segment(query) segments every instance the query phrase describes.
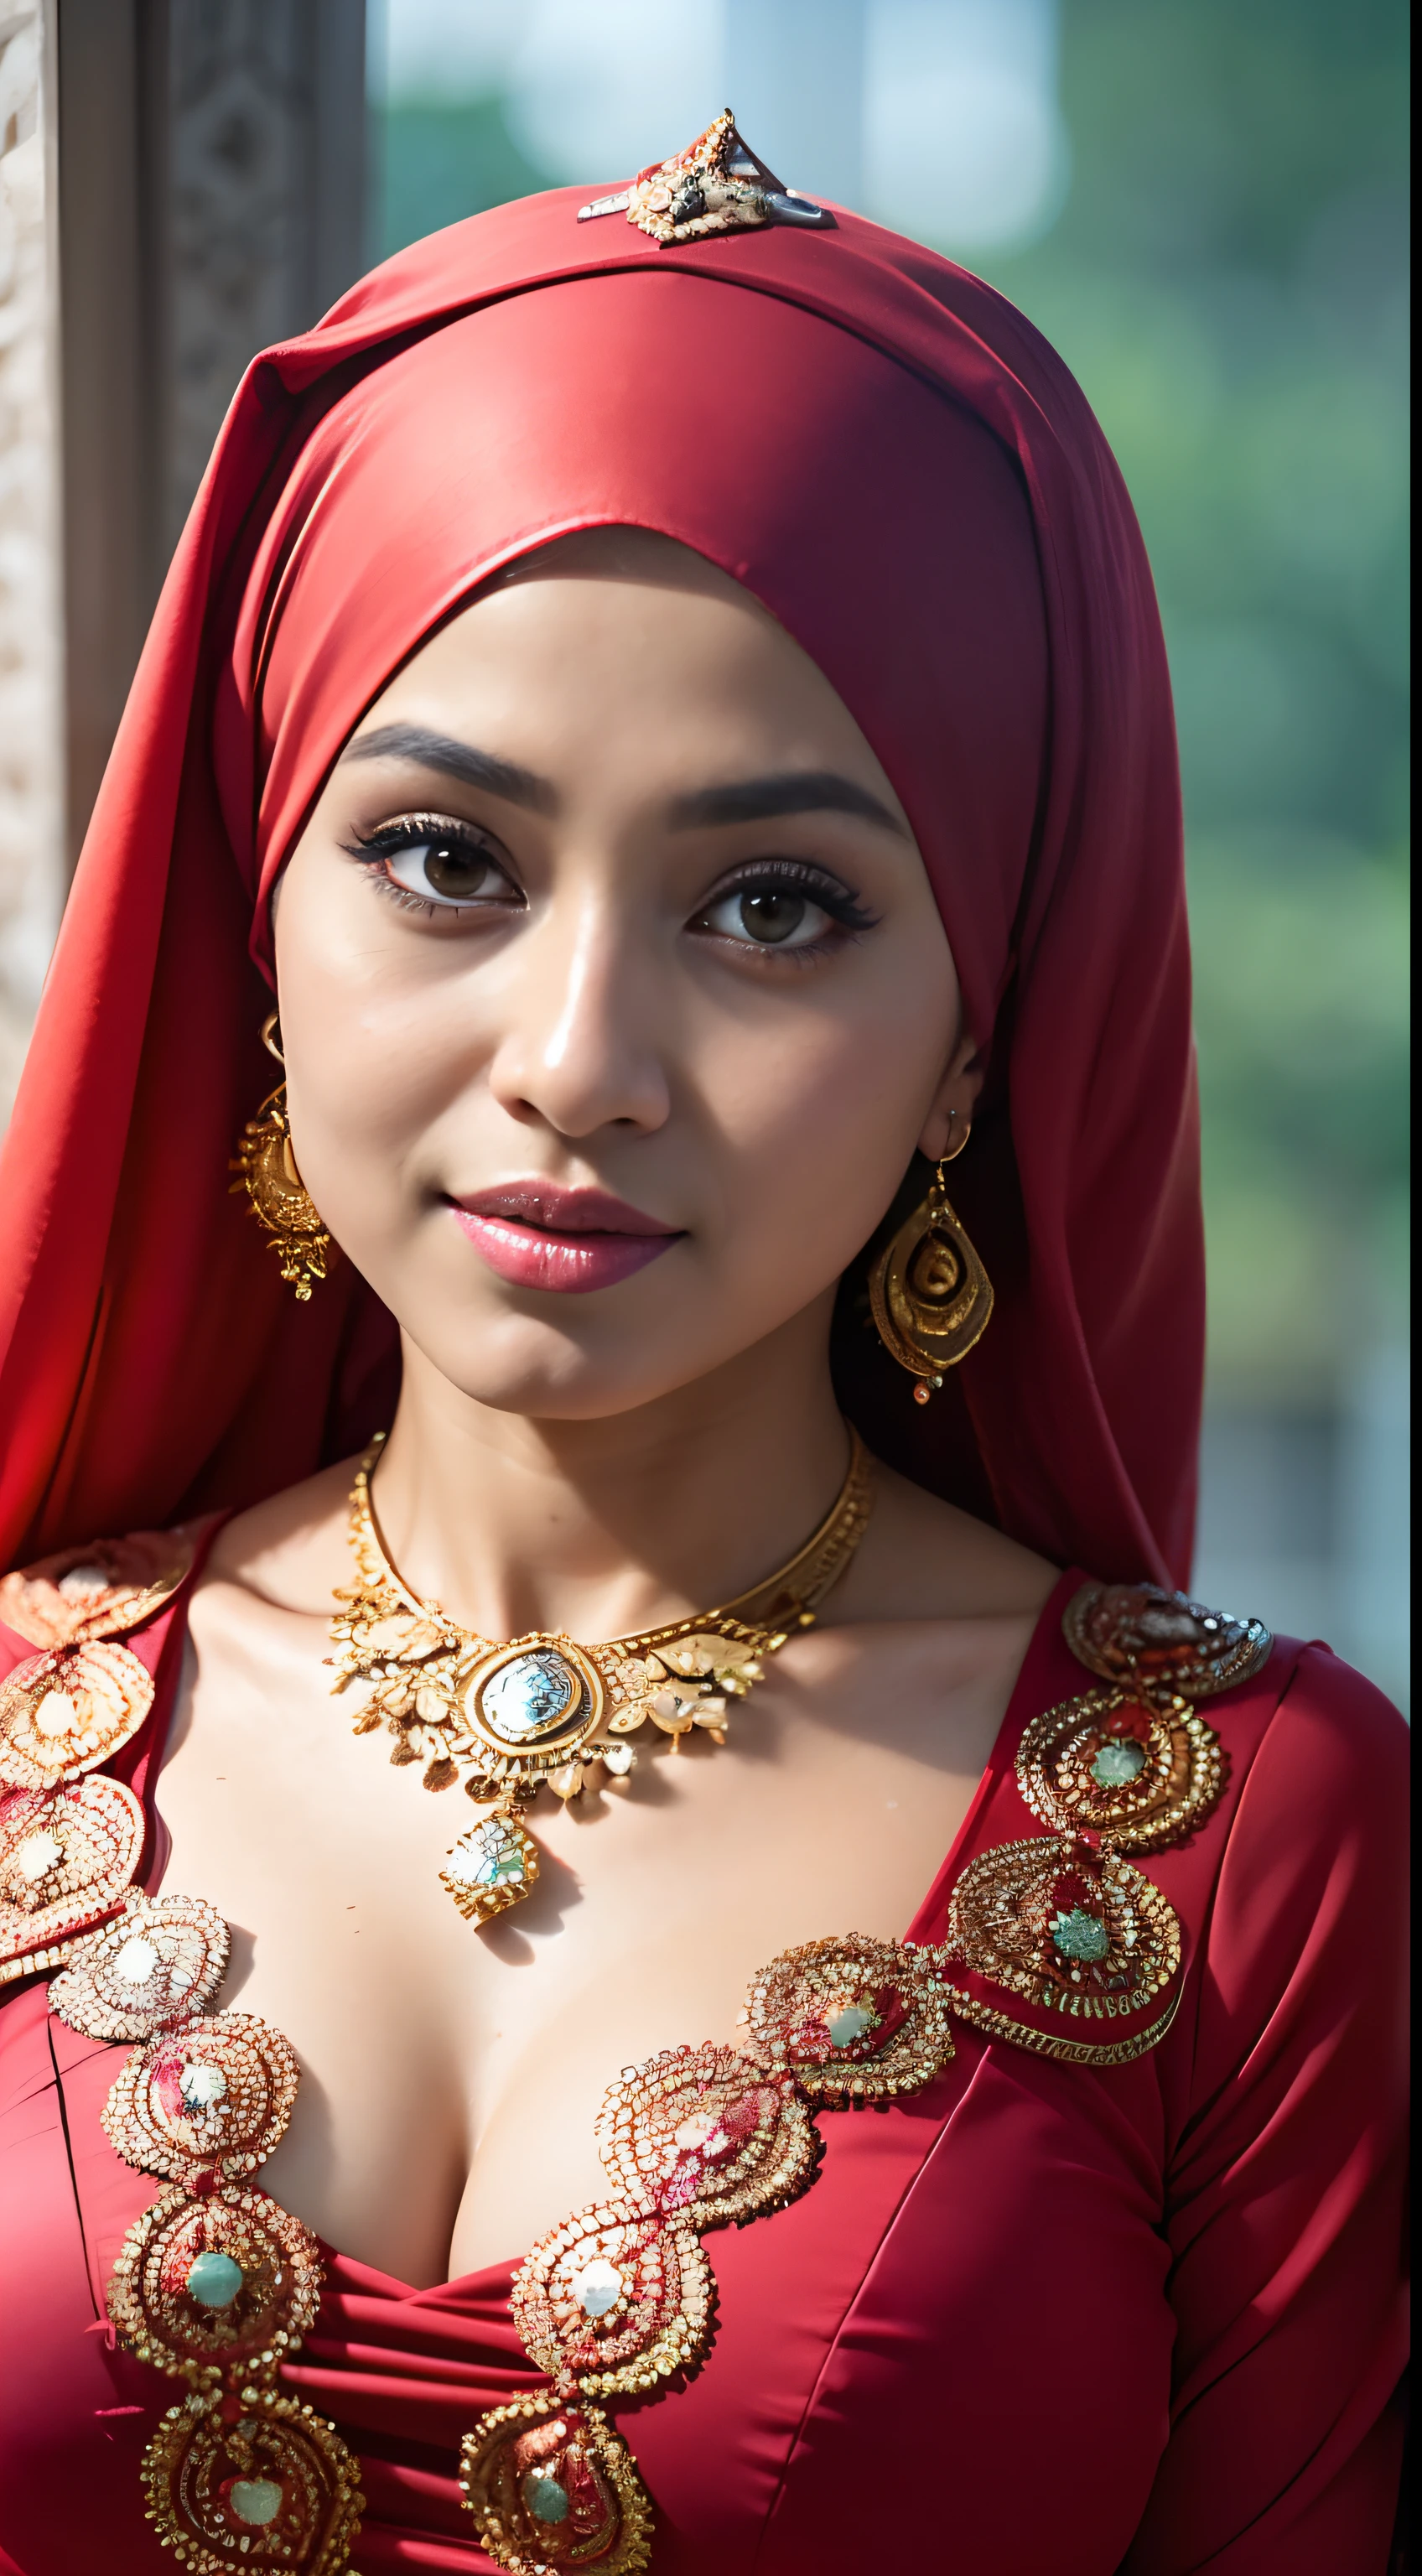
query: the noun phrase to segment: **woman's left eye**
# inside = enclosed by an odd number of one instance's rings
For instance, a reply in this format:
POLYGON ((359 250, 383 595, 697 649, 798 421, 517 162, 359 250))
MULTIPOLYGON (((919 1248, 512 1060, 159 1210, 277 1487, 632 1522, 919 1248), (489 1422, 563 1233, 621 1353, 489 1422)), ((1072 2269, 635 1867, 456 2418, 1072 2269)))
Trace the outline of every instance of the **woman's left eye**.
POLYGON ((844 889, 764 878, 741 884, 715 898, 697 918, 695 925, 743 946, 763 949, 804 950, 824 944, 838 930, 869 926, 870 918, 844 889))

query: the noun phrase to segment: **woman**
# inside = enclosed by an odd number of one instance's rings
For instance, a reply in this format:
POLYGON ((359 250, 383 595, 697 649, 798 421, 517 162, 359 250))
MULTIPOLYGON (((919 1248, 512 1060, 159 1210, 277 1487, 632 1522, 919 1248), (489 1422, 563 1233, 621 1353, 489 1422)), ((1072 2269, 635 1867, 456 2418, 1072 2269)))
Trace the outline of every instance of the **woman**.
POLYGON ((1201 1339, 1199 1215, 1176 771, 1163 653, 1141 542, 1101 435, 1059 362, 989 289, 867 224, 786 199, 725 124, 589 224, 566 191, 476 219, 403 254, 245 381, 167 586, 82 860, 6 1155, 4 1519, 7 2211, 13 2376, 2 2544, 24 2576, 196 2566, 838 2572, 891 2563, 1007 2571, 1381 2570, 1396 2484, 1398 1721, 1334 1658, 1154 1592, 1188 1576, 1201 1339))

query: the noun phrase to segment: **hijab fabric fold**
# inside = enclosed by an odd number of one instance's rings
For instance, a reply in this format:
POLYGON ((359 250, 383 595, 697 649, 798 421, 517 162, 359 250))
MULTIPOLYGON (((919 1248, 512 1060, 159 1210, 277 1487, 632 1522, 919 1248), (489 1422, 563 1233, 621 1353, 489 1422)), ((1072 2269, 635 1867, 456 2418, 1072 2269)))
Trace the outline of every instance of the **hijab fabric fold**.
POLYGON ((910 816, 940 907, 989 1079, 952 1194, 998 1290, 991 1328, 933 1406, 913 1407, 907 1375, 864 1341, 845 1386, 871 1447, 1047 1554, 1115 1578, 1188 1578, 1203 1343, 1203 1274, 1178 780, 1166 661, 1147 561, 1121 478, 1079 389, 1039 335, 993 289, 849 213, 828 233, 767 229, 662 250, 625 222, 576 223, 580 191, 558 191, 474 218, 405 251, 351 291, 314 332, 258 357, 240 387, 165 585, 82 853, 0 1167, 0 1562, 266 1495, 357 1446, 390 1414, 398 1375, 393 1322, 347 1262, 300 1307, 229 1182, 234 1139, 271 1083, 257 1033, 270 1001, 269 892, 336 755, 367 707, 429 632, 504 565, 566 531, 609 523, 652 527, 698 550, 748 588, 817 662, 859 722, 910 816))

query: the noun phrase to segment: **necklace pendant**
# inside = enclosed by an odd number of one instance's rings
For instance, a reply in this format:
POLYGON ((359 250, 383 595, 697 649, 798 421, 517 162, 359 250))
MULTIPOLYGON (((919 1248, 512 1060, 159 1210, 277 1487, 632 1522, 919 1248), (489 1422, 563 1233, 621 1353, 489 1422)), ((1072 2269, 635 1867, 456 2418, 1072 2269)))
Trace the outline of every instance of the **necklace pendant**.
POLYGON ((539 1846, 510 1809, 498 1809, 461 1836, 450 1852, 441 1879, 464 1917, 482 1925, 524 1900, 538 1879, 540 1862, 539 1846))
POLYGON ((522 1777, 539 1779, 573 1761, 602 1723, 606 1693, 596 1662, 568 1637, 537 1632, 481 1653, 458 1687, 469 1743, 522 1777))

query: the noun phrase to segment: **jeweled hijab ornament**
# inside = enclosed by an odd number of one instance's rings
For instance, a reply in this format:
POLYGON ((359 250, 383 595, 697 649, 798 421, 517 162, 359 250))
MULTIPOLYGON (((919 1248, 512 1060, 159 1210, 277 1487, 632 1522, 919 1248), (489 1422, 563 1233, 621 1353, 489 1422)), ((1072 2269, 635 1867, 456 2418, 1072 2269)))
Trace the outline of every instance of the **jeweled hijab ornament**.
POLYGON ((626 189, 594 200, 577 211, 579 223, 620 213, 661 246, 673 246, 705 236, 778 224, 832 229, 834 219, 827 209, 786 186, 743 142, 729 108, 683 152, 643 170, 626 189))
POLYGON ((851 1430, 851 1459, 843 1486, 824 1521, 788 1563, 730 1604, 598 1645, 584 1646, 565 1634, 535 1632, 510 1641, 493 1641, 463 1628, 435 1601, 420 1599, 405 1586, 384 1552, 371 1505, 370 1478, 381 1444, 378 1440, 359 1464, 351 1499, 350 1534, 359 1580, 338 1594, 331 1634, 337 1693, 354 1680, 371 1686, 353 1724, 357 1734, 385 1725, 395 1739, 389 1759, 398 1766, 423 1762, 425 1788, 439 1792, 462 1778, 468 1796, 492 1811, 453 1846, 441 1877, 462 1913, 482 1924, 523 1899, 539 1876, 538 1846, 519 1819, 545 1786, 562 1799, 578 1796, 598 1765, 613 1780, 630 1775, 638 1756, 627 1739, 647 1724, 671 1738, 673 1752, 694 1728, 723 1744, 730 1700, 740 1698, 762 1678, 766 1660, 808 1625, 859 1544, 872 1506, 872 1467, 858 1435, 851 1430))

